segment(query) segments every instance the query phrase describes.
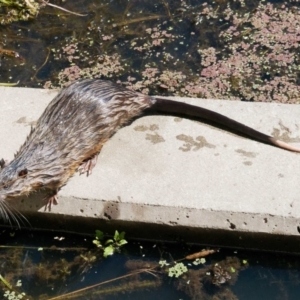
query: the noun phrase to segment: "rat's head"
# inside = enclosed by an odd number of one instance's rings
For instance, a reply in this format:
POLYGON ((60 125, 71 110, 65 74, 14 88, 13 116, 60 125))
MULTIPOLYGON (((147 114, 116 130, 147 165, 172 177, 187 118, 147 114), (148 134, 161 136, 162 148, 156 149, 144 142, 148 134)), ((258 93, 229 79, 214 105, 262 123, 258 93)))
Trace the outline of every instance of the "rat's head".
POLYGON ((4 200, 21 196, 26 193, 26 180, 27 174, 28 172, 26 168, 17 168, 14 163, 14 161, 6 166, 3 167, 0 172, 0 200, 4 200))
POLYGON ((0 170, 0 216, 5 222, 9 222, 12 226, 14 222, 17 226, 20 226, 19 220, 23 219, 25 218, 8 203, 14 198, 26 194, 26 183, 24 187, 24 180, 26 179, 27 171, 26 169, 20 170, 15 171, 10 165, 4 166, 3 164, 0 170))

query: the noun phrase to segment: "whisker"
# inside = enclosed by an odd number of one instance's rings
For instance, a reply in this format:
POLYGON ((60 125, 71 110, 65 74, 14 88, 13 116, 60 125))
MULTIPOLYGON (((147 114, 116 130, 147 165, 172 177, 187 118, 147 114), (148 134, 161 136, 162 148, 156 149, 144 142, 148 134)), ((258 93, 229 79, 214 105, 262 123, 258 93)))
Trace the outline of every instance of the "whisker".
POLYGON ((12 228, 13 224, 16 224, 18 228, 21 228, 21 224, 25 226, 26 224, 30 226, 31 227, 30 223, 25 216, 16 209, 10 206, 9 205, 9 204, 3 201, 0 201, 0 215, 4 220, 5 221, 9 223, 12 228))
POLYGON ((5 222, 9 222, 11 226, 11 222, 7 211, 6 204, 4 201, 0 201, 0 213, 1 217, 5 222))

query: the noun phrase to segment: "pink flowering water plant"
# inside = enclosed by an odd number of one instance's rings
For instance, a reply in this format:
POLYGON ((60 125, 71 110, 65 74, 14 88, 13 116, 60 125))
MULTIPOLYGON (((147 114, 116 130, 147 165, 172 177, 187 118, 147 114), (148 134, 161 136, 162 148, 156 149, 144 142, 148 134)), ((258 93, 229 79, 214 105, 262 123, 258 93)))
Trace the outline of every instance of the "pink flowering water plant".
POLYGON ((167 6, 161 8, 162 14, 140 17, 140 6, 127 8, 126 13, 121 21, 113 16, 105 20, 109 25, 103 26, 104 17, 98 16, 102 21, 94 22, 89 28, 90 34, 83 38, 67 39, 61 50, 55 50, 54 57, 59 60, 65 60, 69 65, 59 72, 57 82, 48 82, 46 86, 65 86, 71 81, 82 78, 110 78, 123 84, 128 88, 146 93, 195 97, 269 102, 298 103, 300 98, 300 53, 299 49, 300 35, 300 9, 297 1, 283 2, 277 5, 264 1, 228 0, 230 1, 217 0, 211 3, 193 4, 187 1, 171 1, 167 6), (96 34, 99 36, 97 44, 92 36, 96 34))

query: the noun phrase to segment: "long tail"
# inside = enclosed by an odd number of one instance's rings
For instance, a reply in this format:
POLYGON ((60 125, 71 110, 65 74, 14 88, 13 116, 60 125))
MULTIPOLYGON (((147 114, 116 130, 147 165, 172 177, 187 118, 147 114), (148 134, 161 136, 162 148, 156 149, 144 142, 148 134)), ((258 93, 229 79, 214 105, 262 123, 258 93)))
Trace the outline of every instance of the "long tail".
POLYGON ((153 101, 153 106, 149 109, 158 112, 162 112, 167 114, 180 115, 184 115, 190 117, 194 117, 215 123, 222 126, 226 127, 234 132, 237 132, 252 138, 255 140, 271 145, 287 150, 300 153, 300 148, 298 148, 289 144, 262 133, 254 129, 234 120, 227 117, 223 115, 207 109, 200 107, 181 102, 174 101, 160 98, 152 97, 153 101))

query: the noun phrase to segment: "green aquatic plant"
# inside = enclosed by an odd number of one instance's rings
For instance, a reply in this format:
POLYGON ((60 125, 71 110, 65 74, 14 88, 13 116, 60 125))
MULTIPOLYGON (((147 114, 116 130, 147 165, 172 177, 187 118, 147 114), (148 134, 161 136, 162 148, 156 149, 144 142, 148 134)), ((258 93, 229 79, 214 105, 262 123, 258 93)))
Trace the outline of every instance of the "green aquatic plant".
POLYGON ((103 242, 104 238, 104 234, 101 230, 96 230, 96 234, 95 238, 93 242, 97 247, 103 249, 103 256, 106 257, 112 255, 117 251, 119 251, 120 247, 126 244, 128 242, 124 239, 125 235, 125 231, 120 233, 116 230, 113 238, 107 240, 103 242))
MULTIPOLYGON (((179 277, 185 273, 188 272, 188 268, 184 263, 180 262, 181 263, 175 262, 175 265, 172 267, 168 268, 168 276, 170 277, 174 277, 178 278, 179 277)), ((197 257, 192 263, 195 266, 205 264, 206 260, 202 256, 202 258, 197 257)), ((159 264, 162 267, 170 265, 165 261, 160 261, 159 264)), ((198 254, 200 253, 195 253, 198 254)))
POLYGON ((13 22, 22 21, 27 21, 34 18, 38 15, 40 8, 47 6, 51 6, 52 7, 66 12, 72 14, 79 16, 85 16, 84 14, 80 14, 66 9, 57 5, 53 4, 43 0, 38 1, 32 0, 0 0, 0 24, 5 25, 9 24, 13 22))
POLYGON ((188 268, 182 263, 176 263, 175 266, 168 269, 168 276, 171 277, 175 277, 177 278, 188 271, 188 268))
POLYGON ((26 21, 33 18, 37 15, 39 11, 40 5, 38 2, 31 0, 0 0, 0 24, 3 25, 9 24, 13 22, 20 21, 26 21))
MULTIPOLYGON (((6 287, 7 288, 3 294, 4 298, 11 300, 18 300, 25 299, 26 296, 26 300, 29 300, 25 293, 24 292, 20 292, 14 289, 12 285, 5 279, 0 274, 0 280, 6 287)), ((22 281, 20 280, 18 280, 16 284, 17 289, 18 288, 22 286, 22 281)))
POLYGON ((25 293, 21 293, 19 294, 14 291, 10 291, 9 290, 5 291, 5 292, 3 296, 8 299, 11 300, 19 300, 23 299, 26 295, 25 293))
POLYGON ((193 265, 194 265, 197 266, 195 265, 205 264, 206 260, 206 259, 202 257, 203 258, 197 258, 193 261, 193 265))

